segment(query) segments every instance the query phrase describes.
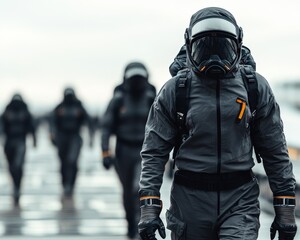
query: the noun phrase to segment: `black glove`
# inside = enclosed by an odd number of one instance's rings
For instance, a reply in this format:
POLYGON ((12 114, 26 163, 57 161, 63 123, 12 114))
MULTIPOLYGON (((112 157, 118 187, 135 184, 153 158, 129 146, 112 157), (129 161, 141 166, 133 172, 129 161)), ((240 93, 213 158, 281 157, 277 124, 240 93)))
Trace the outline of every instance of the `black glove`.
POLYGON ((141 200, 141 216, 140 221, 138 225, 138 229, 140 236, 142 240, 157 240, 155 236, 155 232, 157 229, 159 233, 162 238, 165 238, 166 236, 164 224, 159 216, 162 209, 162 202, 160 199, 156 198, 147 198, 149 199, 145 199, 141 200))
POLYGON ((295 198, 276 198, 275 196, 274 200, 275 218, 271 226, 270 230, 270 234, 271 240, 273 240, 275 237, 277 230, 279 235, 278 239, 281 240, 293 240, 296 234, 297 230, 297 226, 295 220, 295 198))
POLYGON ((113 161, 114 162, 112 157, 110 156, 106 156, 108 157, 103 157, 103 165, 106 170, 111 169, 109 168, 113 165, 113 161))

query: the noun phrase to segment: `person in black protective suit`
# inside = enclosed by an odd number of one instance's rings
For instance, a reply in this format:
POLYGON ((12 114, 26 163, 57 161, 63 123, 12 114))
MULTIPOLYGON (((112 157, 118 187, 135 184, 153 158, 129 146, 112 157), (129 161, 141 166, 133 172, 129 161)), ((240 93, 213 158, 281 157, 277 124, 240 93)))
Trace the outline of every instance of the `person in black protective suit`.
POLYGON ((64 91, 64 97, 62 102, 58 104, 51 114, 50 123, 50 135, 52 143, 57 147, 59 157, 61 164, 61 177, 64 194, 62 200, 72 198, 77 174, 78 168, 78 160, 82 144, 82 138, 80 134, 81 129, 85 124, 88 127, 90 136, 90 147, 92 147, 93 141, 93 128, 91 119, 89 115, 79 99, 76 96, 73 88, 66 88, 64 91))
POLYGON ((102 133, 102 150, 103 166, 107 169, 114 165, 122 186, 123 192, 123 201, 128 227, 128 238, 134 238, 137 234, 137 225, 139 217, 138 182, 139 184, 140 166, 141 160, 140 153, 144 136, 144 129, 150 107, 155 97, 156 92, 148 88, 148 71, 142 63, 138 62, 131 62, 126 66, 124 74, 124 89, 115 93, 108 106, 103 118, 102 133), (109 144, 109 140, 113 133, 116 137, 115 159, 113 158, 109 144))
POLYGON ((14 204, 17 208, 19 206, 19 202, 21 186, 23 174, 23 168, 25 160, 26 144, 26 138, 28 134, 32 134, 33 144, 36 148, 36 143, 35 126, 34 121, 32 115, 29 111, 27 105, 23 100, 21 94, 14 94, 11 101, 6 107, 1 117, 1 122, 3 133, 5 137, 5 141, 4 150, 8 163, 10 173, 12 177, 13 183, 13 194, 14 204))
MULTIPOLYGON (((261 158, 273 193, 275 217, 270 229, 271 240, 278 233, 280 240, 294 239, 297 229, 295 221, 295 181, 289 157, 278 104, 266 79, 258 73, 255 73, 257 78, 258 102, 255 113, 250 111, 248 94, 241 74, 243 67, 240 63, 242 47, 242 30, 237 24, 233 15, 225 9, 214 7, 200 9, 191 18, 190 25, 185 34, 187 53, 187 77, 190 81, 189 104, 186 116, 185 125, 187 135, 182 140, 175 158, 175 164, 178 169, 175 173, 171 194, 171 205, 166 214, 167 227, 171 232, 171 238, 192 240, 243 239, 253 240, 258 238, 260 208, 258 199, 259 189, 256 178, 251 169, 255 164, 252 156, 253 146, 261 158)), ((145 137, 141 153, 142 159, 142 171, 140 181, 140 190, 141 218, 138 226, 141 239, 156 239, 155 235, 156 229, 164 239, 165 227, 159 216, 162 209, 162 203, 160 199, 160 190, 165 163, 169 160, 168 155, 177 142, 179 131, 176 118, 176 81, 181 78, 177 75, 169 80, 160 90, 150 110, 145 131, 145 137)))

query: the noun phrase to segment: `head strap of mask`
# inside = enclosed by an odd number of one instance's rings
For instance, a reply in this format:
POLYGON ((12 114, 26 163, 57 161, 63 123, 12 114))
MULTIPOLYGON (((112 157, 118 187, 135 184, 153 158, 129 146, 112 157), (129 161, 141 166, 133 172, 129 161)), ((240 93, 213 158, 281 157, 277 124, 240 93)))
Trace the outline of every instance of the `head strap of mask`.
POLYGON ((197 75, 213 77, 222 77, 235 70, 240 59, 241 53, 243 34, 242 28, 237 26, 230 22, 222 18, 209 18, 203 19, 197 22, 191 29, 187 28, 184 35, 187 48, 188 57, 192 65, 192 69, 197 75), (198 65, 194 60, 192 56, 192 44, 194 40, 202 36, 208 36, 213 37, 218 35, 222 35, 228 37, 236 42, 237 46, 237 55, 233 63, 229 65, 230 64, 225 63, 219 59, 211 59, 208 61, 206 61, 207 65, 198 65), (214 76, 211 72, 212 67, 218 68, 218 75, 214 76))

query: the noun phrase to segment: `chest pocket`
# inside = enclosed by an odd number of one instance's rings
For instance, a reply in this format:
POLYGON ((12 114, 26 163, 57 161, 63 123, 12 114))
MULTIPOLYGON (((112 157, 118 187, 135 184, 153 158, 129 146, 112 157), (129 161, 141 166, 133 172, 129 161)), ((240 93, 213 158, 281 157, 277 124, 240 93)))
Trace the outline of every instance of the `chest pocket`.
POLYGON ((236 102, 239 106, 239 111, 238 109, 237 114, 235 120, 236 123, 242 125, 242 127, 246 129, 248 134, 250 132, 250 128, 251 114, 250 109, 248 105, 247 101, 242 98, 237 97, 236 102))

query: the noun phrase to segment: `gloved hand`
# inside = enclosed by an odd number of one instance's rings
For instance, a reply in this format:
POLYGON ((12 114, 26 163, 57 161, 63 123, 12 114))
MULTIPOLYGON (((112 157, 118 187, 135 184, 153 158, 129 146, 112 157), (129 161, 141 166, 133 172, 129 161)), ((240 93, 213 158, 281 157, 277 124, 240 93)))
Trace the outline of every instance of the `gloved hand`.
POLYGON ((293 240, 296 234, 297 230, 297 226, 295 220, 295 198, 281 198, 280 200, 283 204, 277 204, 275 203, 279 201, 278 199, 274 198, 275 219, 274 220, 271 226, 270 230, 270 234, 271 240, 273 240, 275 237, 277 230, 279 235, 278 239, 281 240, 293 240), (289 199, 287 200, 282 200, 284 199, 289 199), (288 202, 287 204, 284 202, 288 202))
POLYGON ((114 159, 112 158, 110 150, 103 150, 102 153, 102 163, 104 167, 106 170, 111 169, 109 168, 113 165, 114 159))
POLYGON ((138 229, 140 236, 142 240, 157 240, 155 236, 155 232, 157 229, 159 233, 162 238, 165 238, 166 236, 164 224, 159 216, 162 209, 162 202, 160 199, 156 198, 148 198, 146 199, 142 199, 141 202, 141 216, 140 221, 138 225, 138 229))
POLYGON ((114 162, 112 157, 110 156, 106 156, 108 157, 103 157, 103 165, 106 170, 109 170, 110 168, 113 164, 113 162, 114 162))

